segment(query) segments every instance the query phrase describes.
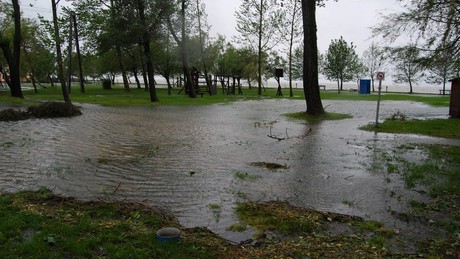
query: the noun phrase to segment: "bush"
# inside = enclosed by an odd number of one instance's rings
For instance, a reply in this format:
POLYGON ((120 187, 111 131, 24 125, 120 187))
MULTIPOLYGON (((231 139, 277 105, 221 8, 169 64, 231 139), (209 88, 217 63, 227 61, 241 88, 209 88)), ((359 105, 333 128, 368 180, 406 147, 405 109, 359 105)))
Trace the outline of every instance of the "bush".
POLYGON ((112 83, 110 79, 104 79, 100 82, 102 82, 103 89, 108 90, 112 89, 112 83))
POLYGON ((32 118, 50 118, 67 117, 71 117, 78 116, 82 114, 78 107, 71 104, 64 103, 58 102, 48 102, 37 106, 32 106, 27 109, 27 111, 20 111, 11 109, 5 110, 0 111, 0 121, 13 121, 26 120, 32 118))
POLYGON ((30 116, 28 112, 14 110, 12 109, 7 109, 9 110, 4 110, 0 111, 0 121, 14 121, 25 120, 30 118, 30 116))
POLYGON ((39 118, 47 118, 66 117, 70 117, 77 116, 82 114, 80 110, 75 106, 71 104, 64 103, 58 102, 49 102, 36 106, 32 106, 28 108, 28 112, 32 117, 39 118))

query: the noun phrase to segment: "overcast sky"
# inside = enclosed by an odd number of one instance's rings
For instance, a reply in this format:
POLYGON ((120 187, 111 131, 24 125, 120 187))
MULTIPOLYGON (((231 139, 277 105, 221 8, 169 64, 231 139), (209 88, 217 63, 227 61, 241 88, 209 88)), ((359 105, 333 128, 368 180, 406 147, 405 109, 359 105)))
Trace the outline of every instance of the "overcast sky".
MULTIPOLYGON (((400 10, 397 0, 339 0, 338 2, 332 1, 326 1, 326 7, 317 9, 318 36, 318 46, 321 53, 326 51, 332 39, 338 39, 341 35, 348 43, 353 42, 357 47, 357 52, 359 55, 376 39, 369 39, 371 32, 370 28, 381 21, 379 13, 383 13, 388 14, 400 10)), ((206 10, 208 15, 208 21, 211 26, 211 35, 215 37, 218 33, 226 36, 228 41, 232 40, 232 35, 237 34, 235 13, 243 0, 203 0, 206 6, 206 10)), ((38 12, 45 16, 51 16, 51 11, 50 0, 21 0, 22 9, 26 14, 34 16, 38 12), (33 7, 28 6, 33 3, 33 7)))
MULTIPOLYGON (((379 13, 389 14, 401 10, 396 0, 339 0, 338 2, 332 1, 326 1, 326 7, 317 9, 318 37, 318 46, 321 53, 326 51, 332 39, 338 39, 341 35, 348 43, 353 42, 357 47, 357 51, 359 55, 369 46, 372 41, 377 41, 374 39, 369 39, 371 32, 370 28, 381 21, 379 13)), ((203 0, 207 8, 208 18, 209 24, 212 26, 211 31, 212 36, 219 33, 227 36, 227 40, 231 40, 231 35, 237 34, 235 13, 238 9, 242 1, 240 0, 203 0)))

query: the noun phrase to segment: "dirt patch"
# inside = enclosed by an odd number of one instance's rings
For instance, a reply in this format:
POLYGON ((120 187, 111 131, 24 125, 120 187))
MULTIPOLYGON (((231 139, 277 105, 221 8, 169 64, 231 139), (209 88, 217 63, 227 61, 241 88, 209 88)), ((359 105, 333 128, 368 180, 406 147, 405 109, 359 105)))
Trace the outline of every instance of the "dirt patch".
POLYGON ((32 118, 48 118, 71 117, 78 116, 82 114, 78 107, 71 104, 56 102, 49 102, 36 106, 31 106, 25 111, 10 109, 0 111, 0 121, 15 121, 26 120, 32 118))

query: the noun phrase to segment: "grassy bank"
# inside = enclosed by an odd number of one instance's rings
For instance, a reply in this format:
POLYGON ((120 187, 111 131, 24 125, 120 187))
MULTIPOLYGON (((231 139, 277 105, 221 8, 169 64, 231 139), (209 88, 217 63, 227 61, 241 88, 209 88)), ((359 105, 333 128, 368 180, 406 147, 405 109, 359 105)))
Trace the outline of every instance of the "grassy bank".
POLYGON ((373 124, 371 124, 361 127, 361 129, 369 131, 383 132, 387 133, 408 134, 416 134, 437 137, 447 138, 460 139, 460 119, 442 119, 420 120, 392 119, 387 119, 377 127, 373 124))
MULTIPOLYGON (((276 97, 276 88, 266 88, 261 97, 257 95, 257 88, 250 89, 243 88, 243 95, 228 95, 223 93, 221 88, 217 89, 217 95, 211 96, 205 94, 194 99, 187 97, 183 91, 179 95, 180 89, 174 88, 169 96, 167 89, 162 88, 156 89, 160 102, 154 103, 150 102, 149 93, 143 89, 132 88, 129 92, 125 92, 123 88, 119 85, 114 86, 112 90, 103 90, 100 85, 87 85, 85 94, 80 93, 78 88, 74 86, 70 95, 72 102, 97 104, 107 106, 118 106, 122 107, 131 106, 181 105, 206 105, 218 103, 225 103, 242 100, 256 100, 268 98, 283 98, 298 100, 304 100, 304 94, 302 89, 298 88, 294 89, 294 97, 290 98, 288 89, 283 89, 284 97, 276 97)), ((31 91, 24 91, 25 100, 9 97, 9 92, 4 91, 0 92, 0 104, 7 106, 28 106, 40 101, 63 101, 62 94, 60 87, 38 88, 38 94, 31 91)), ((407 101, 415 101, 424 103, 435 106, 449 106, 449 97, 436 95, 424 95, 393 93, 385 93, 382 100, 407 101)), ((377 94, 365 95, 360 95, 355 92, 344 91, 339 94, 335 91, 321 91, 321 98, 324 100, 342 100, 365 101, 377 101, 377 94)))
MULTIPOLYGON (((411 210, 405 211, 391 211, 395 216, 403 221, 420 223, 424 227, 444 231, 446 238, 433 241, 430 245, 432 250, 440 249, 449 250, 449 246, 457 251, 457 255, 445 255, 450 258, 458 258, 460 249, 460 211, 458 207, 460 200, 460 147, 436 145, 402 145, 390 149, 373 146, 369 147, 375 155, 370 164, 368 170, 373 173, 380 174, 385 178, 385 182, 391 185, 393 181, 403 181, 406 187, 425 196, 425 200, 408 200, 407 204, 411 210)), ((390 198, 401 200, 401 194, 399 189, 384 189, 390 198)))
POLYGON ((343 256, 364 258, 403 257, 414 258, 420 255, 439 257, 460 255, 452 240, 438 240, 421 244, 419 253, 412 255, 399 254, 398 250, 390 251, 385 247, 390 243, 399 242, 398 234, 375 221, 366 221, 361 218, 315 211, 297 208, 283 202, 270 202, 261 204, 247 203, 239 204, 236 209, 240 221, 241 231, 251 226, 258 230, 253 241, 233 245, 204 228, 185 229, 180 227, 174 219, 163 212, 141 204, 112 202, 83 202, 54 195, 48 189, 42 189, 36 192, 23 192, 15 194, 4 194, 0 196, 0 258, 173 258, 300 258, 309 257, 338 258, 343 256), (167 243, 158 241, 155 232, 164 226, 181 228, 181 241, 167 243))

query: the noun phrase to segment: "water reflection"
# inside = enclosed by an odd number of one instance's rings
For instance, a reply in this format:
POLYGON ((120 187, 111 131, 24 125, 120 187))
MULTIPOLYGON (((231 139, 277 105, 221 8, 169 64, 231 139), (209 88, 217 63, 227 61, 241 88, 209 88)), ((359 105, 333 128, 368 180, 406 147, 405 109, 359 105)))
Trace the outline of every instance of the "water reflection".
MULTIPOLYGON (((358 131, 357 127, 371 122, 375 115, 375 102, 327 101, 328 111, 352 114, 355 118, 339 121, 329 121, 313 125, 309 125, 285 118, 281 114, 304 110, 304 101, 267 100, 239 102, 233 104, 198 107, 110 108, 83 104, 84 116, 68 119, 31 120, 18 122, 0 123, 0 191, 9 192, 46 186, 58 193, 85 199, 109 198, 143 201, 151 205, 164 207, 171 210, 185 227, 204 226, 236 241, 245 236, 228 233, 225 229, 235 222, 233 209, 237 201, 247 199, 258 201, 278 199, 287 200, 296 205, 335 212, 346 213, 392 222, 387 210, 389 205, 402 209, 400 205, 391 203, 383 189, 383 176, 369 173, 367 166, 373 155, 368 145, 387 147, 406 142, 440 142, 435 138, 381 134, 358 131), (259 161, 288 165, 288 170, 272 171, 251 165, 259 161), (305 135, 311 129, 305 138, 292 138, 282 141, 269 138, 268 134, 283 136, 287 131, 290 136, 305 135), (236 178, 235 172, 245 172, 259 177, 254 182, 236 178), (345 206, 344 201, 352 202, 357 206, 345 206)), ((448 113, 447 108, 433 108, 419 103, 399 102, 384 102, 382 106, 382 117, 387 117, 398 110, 411 117, 443 117, 448 113)))

